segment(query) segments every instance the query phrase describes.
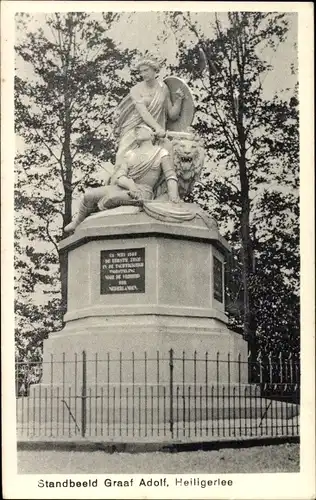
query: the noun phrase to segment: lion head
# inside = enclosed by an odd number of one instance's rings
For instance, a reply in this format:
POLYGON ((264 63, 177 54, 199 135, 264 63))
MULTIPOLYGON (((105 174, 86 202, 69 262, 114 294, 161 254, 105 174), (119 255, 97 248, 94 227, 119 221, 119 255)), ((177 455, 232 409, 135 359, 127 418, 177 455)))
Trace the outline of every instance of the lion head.
POLYGON ((173 163, 178 179, 180 199, 182 198, 191 191, 195 182, 199 180, 204 163, 205 152, 203 147, 198 139, 191 133, 179 134, 179 137, 174 137, 172 141, 172 155, 173 163))

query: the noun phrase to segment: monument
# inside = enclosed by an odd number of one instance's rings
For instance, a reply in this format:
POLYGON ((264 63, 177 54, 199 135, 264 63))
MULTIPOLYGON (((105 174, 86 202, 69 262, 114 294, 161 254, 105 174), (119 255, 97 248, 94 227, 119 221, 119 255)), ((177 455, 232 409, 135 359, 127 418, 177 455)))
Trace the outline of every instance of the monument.
MULTIPOLYGON (((50 360, 73 359, 74 353, 92 358, 97 354, 98 360, 105 360, 108 355, 129 358, 132 352, 153 360, 159 351, 159 357, 167 356, 171 349, 177 355, 209 352, 247 361, 247 344, 240 335, 228 329, 225 311, 224 268, 229 245, 219 232, 215 220, 198 206, 183 201, 201 175, 204 161, 204 149, 199 139, 190 128, 194 114, 194 105, 190 90, 184 82, 176 77, 170 77, 161 82, 156 78, 157 62, 151 57, 146 57, 138 64, 143 81, 137 84, 119 106, 117 116, 118 147, 115 165, 106 164, 104 185, 86 192, 81 202, 78 214, 65 229, 70 235, 60 242, 60 251, 68 253, 68 306, 63 330, 51 334, 44 342, 44 366, 42 388, 50 384, 50 360)), ((73 373, 70 366, 61 365, 54 367, 54 384, 73 385, 73 373)), ((100 362, 97 375, 92 367, 87 375, 90 388, 106 379, 106 365, 100 362)), ((240 382, 240 375, 232 371, 230 382, 240 382)), ((243 383, 247 383, 247 366, 241 375, 243 383)), ((154 383, 156 375, 148 371, 148 381, 154 383)), ((130 375, 125 371, 122 381, 128 383, 130 375)), ((193 380, 193 372, 189 372, 186 379, 188 383, 193 380)), ((119 378, 117 370, 111 376, 112 381, 119 378)), ((175 380, 180 379, 180 373, 174 372, 175 380)), ((215 380, 215 372, 208 375, 215 380)))

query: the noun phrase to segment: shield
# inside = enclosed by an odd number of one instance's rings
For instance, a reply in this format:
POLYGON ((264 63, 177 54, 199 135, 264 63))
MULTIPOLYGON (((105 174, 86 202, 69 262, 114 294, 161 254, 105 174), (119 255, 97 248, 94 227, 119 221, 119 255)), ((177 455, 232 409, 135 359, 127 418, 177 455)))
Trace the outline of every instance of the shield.
POLYGON ((168 119, 166 126, 166 131, 173 131, 182 132, 187 130, 187 128, 191 126, 194 117, 195 109, 193 98, 192 94, 188 86, 185 81, 180 78, 171 76, 164 79, 164 83, 168 86, 171 96, 171 101, 174 102, 174 95, 176 91, 180 88, 184 94, 184 98, 182 101, 182 105, 179 117, 175 120, 168 119))

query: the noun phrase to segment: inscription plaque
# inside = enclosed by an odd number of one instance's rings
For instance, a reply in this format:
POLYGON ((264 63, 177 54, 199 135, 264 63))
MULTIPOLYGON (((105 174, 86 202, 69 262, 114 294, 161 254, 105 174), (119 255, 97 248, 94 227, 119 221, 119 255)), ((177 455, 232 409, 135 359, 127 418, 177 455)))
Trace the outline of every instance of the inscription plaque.
POLYGON ((101 251, 100 282, 100 293, 103 294, 140 293, 145 293, 145 248, 135 248, 133 249, 111 250, 105 250, 101 251))
POLYGON ((215 257, 213 257, 213 295, 216 300, 222 303, 223 301, 223 266, 221 261, 215 257))

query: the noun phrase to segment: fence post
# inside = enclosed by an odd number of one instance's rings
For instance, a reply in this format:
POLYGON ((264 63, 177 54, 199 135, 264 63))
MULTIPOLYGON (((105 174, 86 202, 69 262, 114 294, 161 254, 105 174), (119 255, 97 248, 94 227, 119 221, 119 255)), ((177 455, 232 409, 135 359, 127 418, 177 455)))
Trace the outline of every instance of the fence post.
POLYGON ((173 437, 173 431, 174 433, 173 427, 174 423, 173 418, 173 376, 174 362, 173 355, 174 353, 172 347, 169 352, 169 377, 170 407, 170 429, 172 439, 173 437))
POLYGON ((81 402, 81 431, 82 437, 85 437, 86 431, 86 408, 87 388, 87 382, 86 377, 87 373, 86 372, 87 368, 86 363, 86 353, 84 350, 82 353, 82 381, 81 402))

